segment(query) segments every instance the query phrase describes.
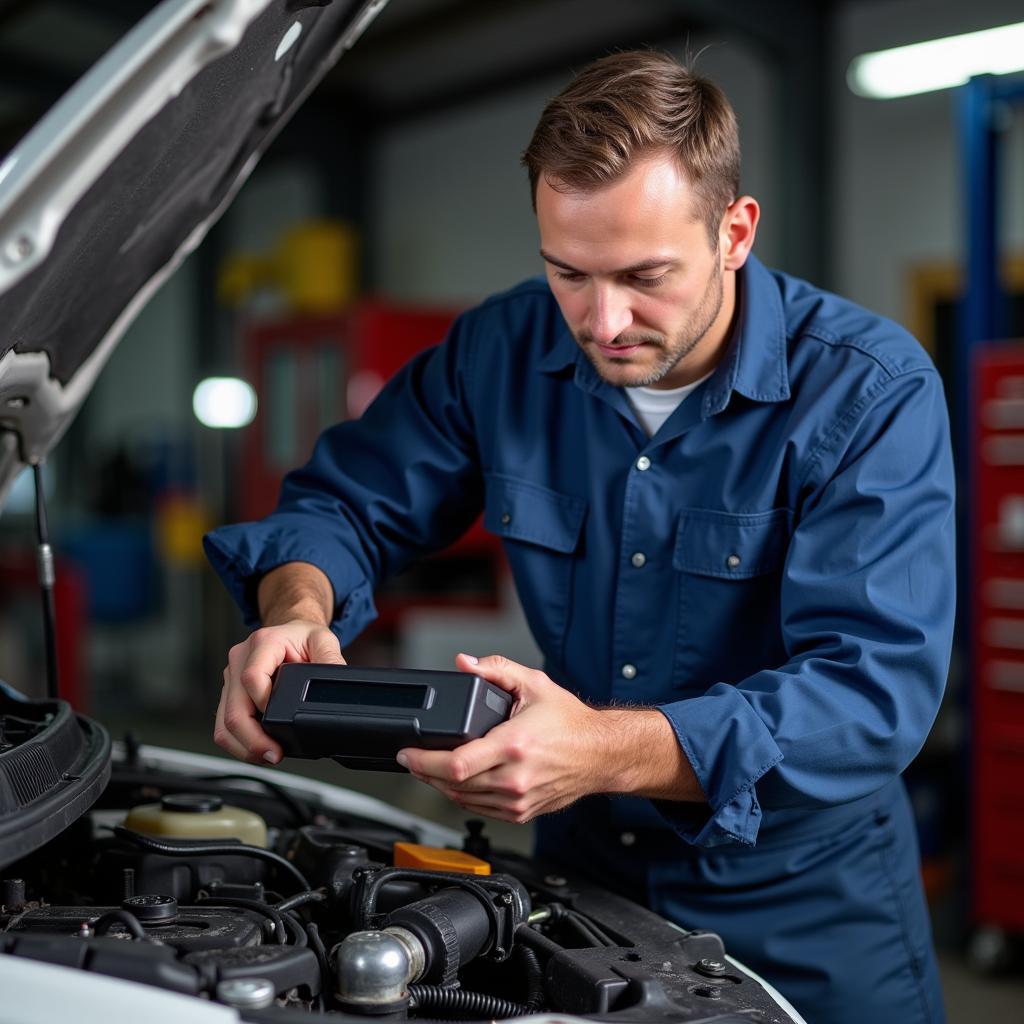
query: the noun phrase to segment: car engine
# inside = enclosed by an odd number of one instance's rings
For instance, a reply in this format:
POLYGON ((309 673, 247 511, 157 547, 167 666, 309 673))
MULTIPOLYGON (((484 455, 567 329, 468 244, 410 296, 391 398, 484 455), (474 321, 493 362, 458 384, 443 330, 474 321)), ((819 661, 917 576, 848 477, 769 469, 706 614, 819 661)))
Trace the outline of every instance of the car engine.
POLYGON ((171 767, 129 739, 114 757, 103 729, 58 701, 28 701, 3 690, 0 713, 0 840, 8 852, 46 826, 46 842, 0 869, 0 954, 75 968, 234 1006, 242 1015, 276 1007, 275 1020, 314 1013, 370 1018, 491 1020, 551 1012, 613 1020, 790 1021, 764 987, 727 958, 720 937, 709 932, 683 931, 635 904, 518 855, 492 850, 482 821, 470 821, 459 848, 424 845, 415 830, 327 807, 299 789, 242 765, 212 773, 171 767), (99 795, 86 810, 81 786, 89 781, 99 795), (33 803, 47 811, 33 816, 33 803))

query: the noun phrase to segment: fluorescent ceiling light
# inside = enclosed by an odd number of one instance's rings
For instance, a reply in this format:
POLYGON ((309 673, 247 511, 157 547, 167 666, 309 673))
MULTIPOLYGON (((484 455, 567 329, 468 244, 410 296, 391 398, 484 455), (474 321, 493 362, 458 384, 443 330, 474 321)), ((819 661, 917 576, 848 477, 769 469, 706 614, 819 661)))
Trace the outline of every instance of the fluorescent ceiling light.
POLYGON ((206 426, 217 428, 239 428, 251 423, 256 414, 257 402, 255 391, 249 384, 239 378, 213 377, 201 381, 195 389, 193 396, 193 410, 198 420, 206 426))
POLYGON ((1004 74, 1024 70, 1024 22, 940 39, 862 55, 852 60, 847 73, 847 80, 851 90, 861 96, 883 99, 912 95, 961 85, 977 74, 1004 74))

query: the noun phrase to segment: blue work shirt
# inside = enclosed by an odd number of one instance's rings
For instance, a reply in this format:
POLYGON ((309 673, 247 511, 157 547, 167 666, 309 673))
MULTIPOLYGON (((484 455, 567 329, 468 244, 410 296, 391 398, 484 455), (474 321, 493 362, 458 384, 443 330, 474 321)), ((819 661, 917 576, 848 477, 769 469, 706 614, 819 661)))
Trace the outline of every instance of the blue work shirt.
POLYGON ((767 832, 794 834, 892 783, 922 746, 938 709, 946 677, 954 613, 954 493, 947 414, 940 378, 920 345, 897 325, 785 274, 771 272, 751 256, 737 276, 739 304, 733 336, 715 372, 678 407, 652 438, 644 433, 622 390, 603 381, 577 346, 545 281, 531 280, 462 315, 443 343, 410 361, 361 418, 326 430, 307 465, 286 477, 277 510, 263 521, 219 528, 205 539, 209 558, 255 627, 255 582, 280 563, 299 560, 321 567, 332 583, 337 604, 333 627, 345 645, 374 617, 372 592, 377 582, 457 538, 482 510, 485 527, 502 538, 524 610, 552 678, 592 703, 655 705, 666 715, 707 797, 707 805, 623 798, 611 800, 611 821, 623 827, 667 827, 693 847, 750 846, 767 832))

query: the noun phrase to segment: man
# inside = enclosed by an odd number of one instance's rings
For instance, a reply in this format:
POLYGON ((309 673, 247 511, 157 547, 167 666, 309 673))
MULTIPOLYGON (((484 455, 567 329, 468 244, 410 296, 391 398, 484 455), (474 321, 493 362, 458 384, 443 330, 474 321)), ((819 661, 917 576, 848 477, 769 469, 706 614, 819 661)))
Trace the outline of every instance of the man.
POLYGON ((470 812, 516 821, 537 819, 538 855, 587 872, 685 925, 722 933, 730 951, 762 973, 814 1022, 939 1021, 944 1016, 919 876, 913 823, 899 774, 920 749, 937 711, 946 674, 953 614, 953 494, 947 422, 941 383, 922 349, 897 325, 761 265, 751 253, 760 211, 754 198, 739 194, 739 152, 734 114, 720 91, 661 54, 625 52, 591 64, 546 108, 526 154, 547 275, 491 299, 459 319, 444 344, 410 362, 362 419, 326 431, 307 465, 287 478, 276 513, 259 523, 222 528, 207 539, 210 557, 258 630, 230 652, 214 737, 237 757, 276 763, 281 752, 254 720, 281 661, 341 661, 339 647, 373 618, 372 587, 419 555, 452 541, 483 508, 485 526, 502 537, 530 625, 546 659, 543 674, 494 656, 456 660, 516 695, 514 717, 456 752, 402 751, 400 762, 470 812))

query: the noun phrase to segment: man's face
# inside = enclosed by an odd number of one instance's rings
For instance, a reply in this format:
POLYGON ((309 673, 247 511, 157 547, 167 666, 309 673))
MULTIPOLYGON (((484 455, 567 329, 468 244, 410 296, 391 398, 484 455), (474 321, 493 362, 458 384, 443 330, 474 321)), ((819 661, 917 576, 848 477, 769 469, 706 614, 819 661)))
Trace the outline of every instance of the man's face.
POLYGON ((617 386, 677 387, 701 378, 714 368, 726 340, 734 306, 734 274, 724 272, 720 245, 712 246, 704 220, 698 219, 692 190, 672 156, 665 155, 640 162, 621 179, 595 191, 557 191, 541 176, 537 186, 536 206, 548 281, 576 341, 604 380, 617 386))

